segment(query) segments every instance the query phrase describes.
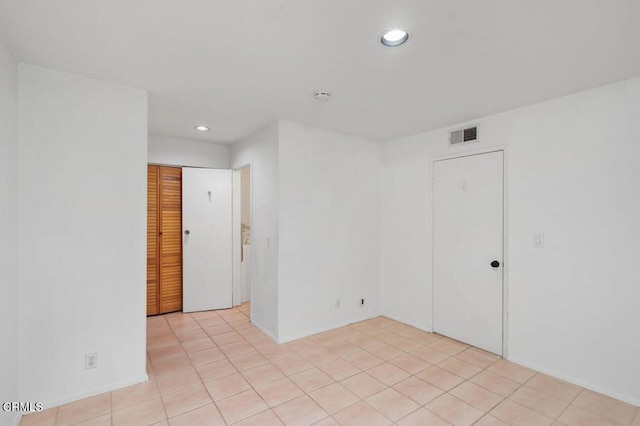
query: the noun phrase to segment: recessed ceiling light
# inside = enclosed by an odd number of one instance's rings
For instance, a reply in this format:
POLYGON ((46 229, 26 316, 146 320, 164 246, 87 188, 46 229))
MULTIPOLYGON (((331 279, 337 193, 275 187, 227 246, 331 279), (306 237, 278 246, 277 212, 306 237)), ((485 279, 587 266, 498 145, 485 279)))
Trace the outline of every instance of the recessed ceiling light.
POLYGON ((406 31, 399 29, 393 29, 389 30, 382 34, 380 41, 384 46, 395 47, 403 44, 409 39, 409 35, 406 31))
POLYGON ((209 127, 201 125, 197 126, 195 126, 195 129, 201 132, 204 132, 209 131, 209 127))

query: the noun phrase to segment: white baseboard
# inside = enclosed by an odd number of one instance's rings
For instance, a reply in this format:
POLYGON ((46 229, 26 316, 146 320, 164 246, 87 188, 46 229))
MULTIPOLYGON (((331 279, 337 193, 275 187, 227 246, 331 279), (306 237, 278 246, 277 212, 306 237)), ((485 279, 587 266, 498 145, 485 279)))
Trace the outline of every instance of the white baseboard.
POLYGON ((577 378, 572 377, 554 370, 549 369, 527 361, 518 357, 509 356, 507 359, 512 362, 559 379, 593 391, 633 405, 640 408, 640 399, 638 399, 609 390, 577 378))
POLYGON ((20 423, 23 416, 21 413, 16 413, 16 416, 13 421, 13 426, 19 426, 20 423))
POLYGON ((412 326, 423 331, 427 332, 432 333, 432 330, 427 326, 416 323, 412 321, 407 320, 399 316, 387 314, 384 313, 381 315, 390 319, 394 320, 407 325, 412 326))
POLYGON ((263 326, 255 321, 251 320, 252 325, 253 325, 257 328, 268 337, 276 343, 279 343, 278 338, 275 336, 263 326))
POLYGON ((278 339, 277 342, 281 344, 327 331, 354 323, 378 317, 381 314, 377 313, 371 313, 361 316, 340 321, 329 325, 316 328, 302 332, 289 335, 278 339))
POLYGON ((66 404, 67 403, 72 402, 104 393, 109 392, 144 382, 149 381, 148 375, 146 373, 145 375, 123 381, 96 388, 83 392, 46 401, 43 401, 43 406, 45 410, 51 408, 66 404))

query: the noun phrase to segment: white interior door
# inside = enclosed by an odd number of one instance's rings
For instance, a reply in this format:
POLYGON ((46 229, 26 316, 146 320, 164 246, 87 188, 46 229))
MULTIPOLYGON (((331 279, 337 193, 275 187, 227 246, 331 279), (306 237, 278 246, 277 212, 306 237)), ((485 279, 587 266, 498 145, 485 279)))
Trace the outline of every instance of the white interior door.
POLYGON ((503 151, 468 156, 434 162, 434 166, 433 303, 433 327, 436 332, 497 354, 502 354, 503 322, 503 167, 503 151))
POLYGON ((182 178, 183 262, 183 312, 189 312, 228 308, 232 307, 232 177, 231 170, 189 168, 183 168, 182 178))

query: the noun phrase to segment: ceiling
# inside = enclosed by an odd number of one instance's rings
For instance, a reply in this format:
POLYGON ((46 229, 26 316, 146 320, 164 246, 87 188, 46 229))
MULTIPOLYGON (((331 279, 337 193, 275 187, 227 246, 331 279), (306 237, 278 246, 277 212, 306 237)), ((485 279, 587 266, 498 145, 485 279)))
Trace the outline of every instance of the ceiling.
POLYGON ((0 29, 20 61, 148 90, 150 102, 149 132, 173 137, 222 143, 234 143, 279 118, 382 141, 437 128, 640 75, 640 1, 630 0, 291 0, 0 0, 0 29), (412 36, 405 45, 394 48, 383 47, 378 41, 383 30, 394 27, 406 28, 412 36), (332 100, 318 103, 312 95, 317 89, 332 92, 332 100), (202 134, 192 128, 197 124, 207 124, 212 130, 202 134))

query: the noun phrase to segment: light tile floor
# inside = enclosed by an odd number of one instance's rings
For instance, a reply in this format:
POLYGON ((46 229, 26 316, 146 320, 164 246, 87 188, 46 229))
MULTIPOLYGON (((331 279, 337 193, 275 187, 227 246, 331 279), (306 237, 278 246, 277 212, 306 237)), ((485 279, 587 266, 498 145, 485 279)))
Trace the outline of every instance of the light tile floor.
POLYGON ((277 346, 249 321, 249 304, 234 309, 188 314, 177 313, 148 318, 148 382, 23 417, 22 425, 189 425, 364 425, 369 426, 394 424, 403 425, 601 425, 640 426, 640 412, 638 408, 505 361, 494 355, 439 335, 427 333, 384 317, 380 317, 277 346))

